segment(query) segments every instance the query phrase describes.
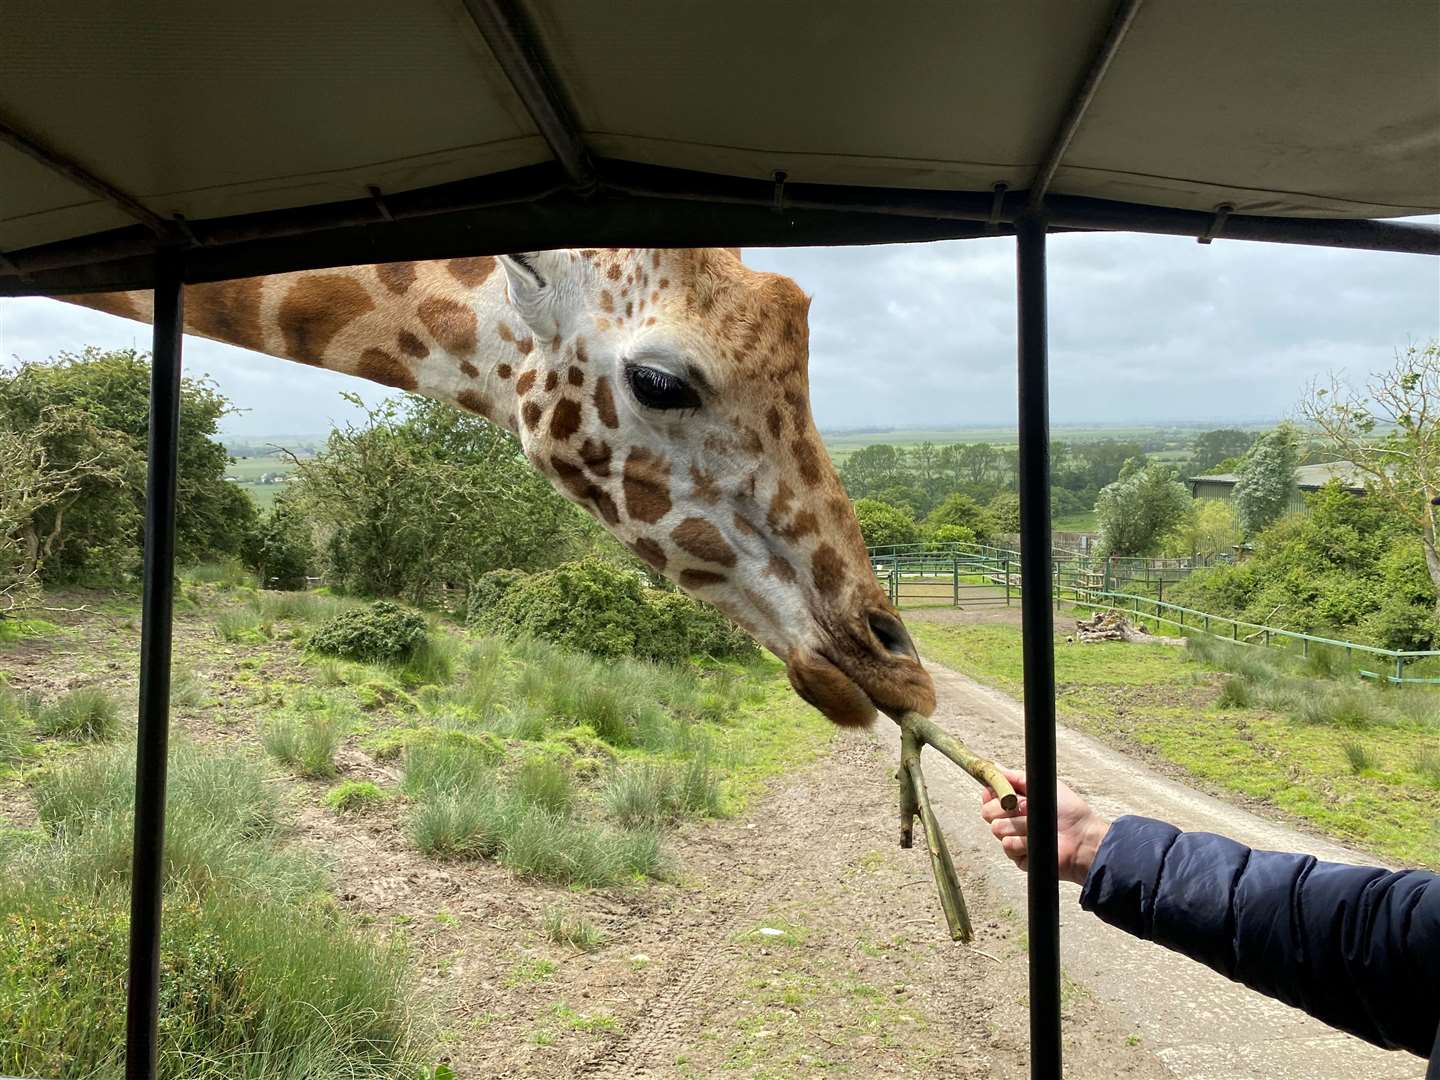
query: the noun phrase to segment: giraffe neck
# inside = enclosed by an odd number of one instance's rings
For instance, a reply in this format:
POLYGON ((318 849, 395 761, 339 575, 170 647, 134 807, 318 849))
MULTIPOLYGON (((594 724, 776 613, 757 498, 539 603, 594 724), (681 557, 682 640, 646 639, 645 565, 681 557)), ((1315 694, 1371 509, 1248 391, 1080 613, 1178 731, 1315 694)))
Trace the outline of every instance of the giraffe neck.
MULTIPOLYGON (((186 332, 301 363, 325 368, 448 402, 517 432, 516 381, 535 343, 508 303, 504 275, 492 257, 475 258, 300 272, 187 286, 184 307, 186 332)), ((149 322, 154 310, 149 291, 65 297, 69 302, 149 322)))

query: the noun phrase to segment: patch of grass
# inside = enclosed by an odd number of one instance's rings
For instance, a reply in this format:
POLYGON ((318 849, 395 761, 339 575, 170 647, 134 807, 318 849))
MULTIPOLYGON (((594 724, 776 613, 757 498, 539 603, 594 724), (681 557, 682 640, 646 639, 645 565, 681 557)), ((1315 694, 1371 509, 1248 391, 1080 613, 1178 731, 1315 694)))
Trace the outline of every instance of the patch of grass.
POLYGON ((261 728, 261 741, 266 751, 279 762, 292 768, 300 776, 311 779, 328 779, 336 775, 335 756, 351 725, 350 720, 341 709, 331 707, 300 714, 282 714, 268 720, 261 728))
POLYGON ((1424 747, 1416 752, 1412 759, 1412 769, 1423 781, 1433 787, 1440 788, 1440 749, 1433 747, 1424 747))
POLYGON ((721 807, 718 779, 707 757, 698 756, 682 764, 643 761, 622 764, 613 771, 603 791, 603 801, 610 816, 626 827, 651 826, 689 816, 719 815, 721 807))
POLYGON ((27 696, 14 693, 0 685, 0 769, 17 765, 35 754, 33 730, 38 703, 27 696))
POLYGON ((512 826, 511 818, 515 808, 497 797, 491 790, 468 794, 439 794, 427 799, 418 806, 410 822, 411 837, 418 850, 429 857, 443 860, 492 857, 500 853, 504 837, 512 826))
POLYGON ((610 1032, 617 1030, 617 1024, 612 1017, 602 1014, 588 1014, 577 1012, 561 1000, 552 1007, 552 1013, 558 1021, 571 1030, 588 1033, 597 1031, 610 1032))
POLYGON ((379 787, 371 781, 345 781, 331 789, 325 796, 325 804, 338 813, 364 814, 383 806, 389 796, 379 787))
POLYGON ((432 632, 418 643, 405 661, 396 668, 397 674, 403 684, 408 687, 449 684, 453 680, 456 665, 462 653, 462 647, 459 641, 447 635, 432 632))
POLYGON ((322 622, 357 606, 357 602, 326 594, 310 591, 284 591, 262 590, 250 599, 251 607, 260 619, 268 622, 281 620, 300 623, 311 623, 322 622))
POLYGON ((563 817, 568 814, 575 799, 575 789, 571 774, 564 761, 550 755, 535 755, 524 761, 511 781, 511 788, 521 800, 555 815, 563 817))
MULTIPOLYGON (((1432 709, 1440 694, 1428 688, 1375 686, 1342 673, 1338 679, 1314 676, 1301 656, 1197 637, 1185 649, 1124 643, 1056 646, 1057 702, 1063 722, 1127 748, 1140 747, 1189 772, 1200 783, 1262 801, 1329 834, 1404 864, 1440 867, 1440 784, 1412 765, 1418 746, 1440 746, 1440 718, 1432 709), (1376 763, 1406 763, 1400 767, 1377 765, 1353 771, 1344 744, 1359 741, 1376 763)), ((1020 697, 1021 637, 1019 627, 928 623, 916 618, 910 628, 924 655, 1020 697)))
POLYGON ((551 942, 558 945, 567 945, 580 951, 588 952, 600 948, 606 940, 605 933, 582 915, 568 913, 560 906, 547 909, 544 918, 544 932, 551 942))
POLYGON ((121 725, 121 702, 99 687, 86 687, 69 691, 53 702, 41 707, 35 717, 36 730, 42 735, 82 742, 102 742, 110 740, 119 732, 121 725))
POLYGON ((170 696, 171 705, 176 708, 194 709, 202 706, 211 698, 208 689, 204 682, 192 669, 182 667, 175 669, 172 673, 170 696))
POLYGON ((273 628, 269 622, 263 620, 253 611, 241 608, 231 608, 221 612, 215 617, 215 631, 222 641, 232 644, 256 644, 267 640, 273 636, 273 628))
POLYGON ((6 617, 0 617, 0 643, 7 643, 24 640, 29 638, 45 636, 59 632, 60 626, 46 620, 6 617))
POLYGON ((1342 748, 1352 773, 1359 774, 1375 769, 1377 762, 1370 749, 1360 742, 1353 740, 1349 740, 1342 744, 1342 748))
POLYGON ((413 797, 455 793, 473 793, 494 789, 494 771, 504 754, 503 745, 491 734, 430 727, 417 729, 405 740, 403 790, 413 797))
POLYGON ((549 978, 557 969, 557 965, 554 961, 540 957, 527 957, 516 963, 504 981, 506 988, 512 988, 542 981, 549 978))
POLYGON ((182 580, 197 584, 209 584, 223 589, 246 588, 257 588, 257 576, 237 561, 231 561, 201 563, 189 568, 181 574, 182 580))

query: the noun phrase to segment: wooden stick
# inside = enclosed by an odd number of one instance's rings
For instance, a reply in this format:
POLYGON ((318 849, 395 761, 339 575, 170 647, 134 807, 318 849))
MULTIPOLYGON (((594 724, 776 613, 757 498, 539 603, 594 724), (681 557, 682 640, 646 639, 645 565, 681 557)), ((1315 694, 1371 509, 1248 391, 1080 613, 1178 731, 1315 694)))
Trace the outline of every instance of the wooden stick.
POLYGON ((901 723, 901 747, 900 770, 897 774, 897 778, 900 782, 899 801, 900 821, 900 848, 905 849, 911 848, 913 843, 913 829, 914 817, 920 812, 913 785, 908 780, 906 770, 909 762, 914 761, 918 766, 921 746, 911 726, 901 723))
POLYGON ((898 721, 902 732, 902 763, 905 731, 908 727, 921 744, 932 746, 977 780, 990 788, 1000 800, 1004 809, 1013 810, 1018 804, 1018 798, 1013 788, 1001 770, 993 763, 976 755, 959 740, 949 734, 928 718, 913 712, 905 712, 898 721))
POLYGON ((973 933, 966 906, 950 854, 930 803, 917 754, 903 764, 908 783, 901 786, 911 788, 920 813, 937 889, 952 939, 966 943, 972 941, 973 933))

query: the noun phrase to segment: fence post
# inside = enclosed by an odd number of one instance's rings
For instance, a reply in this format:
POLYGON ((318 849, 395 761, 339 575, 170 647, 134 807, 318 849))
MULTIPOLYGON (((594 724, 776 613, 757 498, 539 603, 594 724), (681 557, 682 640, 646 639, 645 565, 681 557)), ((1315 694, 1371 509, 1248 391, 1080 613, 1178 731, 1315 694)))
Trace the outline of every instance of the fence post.
POLYGON ((1232 640, 1238 641, 1238 622, 1232 618, 1232 640))
POLYGON ((1010 559, 1006 558, 1003 563, 1004 568, 1006 605, 1010 607, 1011 599, 1010 559))
POLYGON ((959 556, 952 556, 952 586, 953 602, 952 606, 959 607, 959 556))
POLYGON ((1164 580, 1163 575, 1157 580, 1157 596, 1159 602, 1163 603, 1163 592, 1164 580))
POLYGON ((1403 682, 1404 678, 1403 671, 1404 673, 1405 657, 1397 655, 1395 660, 1396 666, 1396 683, 1403 682))

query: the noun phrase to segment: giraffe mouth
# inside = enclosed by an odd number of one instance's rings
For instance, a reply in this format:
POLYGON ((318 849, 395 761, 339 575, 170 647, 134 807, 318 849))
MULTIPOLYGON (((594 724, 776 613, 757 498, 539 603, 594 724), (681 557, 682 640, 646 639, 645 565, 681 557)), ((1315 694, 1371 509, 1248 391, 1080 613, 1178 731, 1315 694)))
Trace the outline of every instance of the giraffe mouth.
POLYGON ((811 704, 837 725, 849 727, 869 725, 879 709, 894 718, 907 710, 929 715, 935 708, 933 683, 916 658, 893 653, 883 664, 870 657, 856 658, 849 666, 849 671, 834 659, 812 648, 800 646, 792 650, 787 661, 787 673, 792 686, 801 698, 811 704))

